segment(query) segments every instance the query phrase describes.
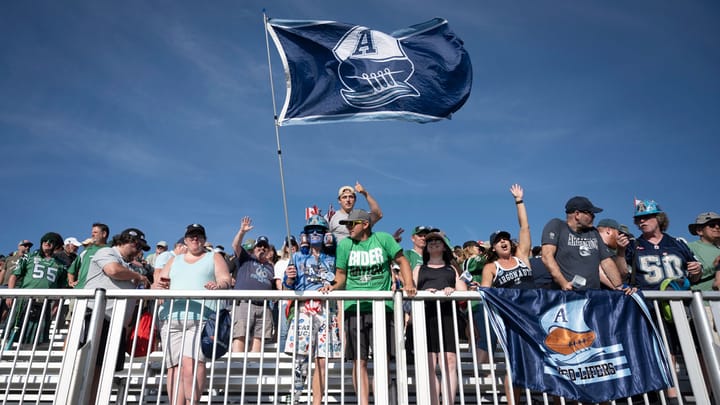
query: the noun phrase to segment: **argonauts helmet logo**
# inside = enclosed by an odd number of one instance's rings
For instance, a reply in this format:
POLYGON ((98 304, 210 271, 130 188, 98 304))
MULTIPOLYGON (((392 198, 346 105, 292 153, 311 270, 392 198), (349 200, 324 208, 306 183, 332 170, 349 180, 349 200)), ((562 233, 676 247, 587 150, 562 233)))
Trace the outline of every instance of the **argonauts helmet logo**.
POLYGON ((335 46, 333 50, 334 55, 340 62, 338 69, 339 77, 344 87, 341 91, 341 95, 346 103, 354 107, 367 109, 380 107, 389 104, 402 97, 416 97, 420 95, 416 88, 406 82, 414 74, 414 66, 403 50, 399 40, 387 34, 360 26, 356 26, 346 33, 335 46))
POLYGON ((569 356, 586 349, 592 345, 596 338, 596 334, 586 324, 582 316, 583 309, 587 303, 587 300, 575 300, 554 308, 547 312, 542 316, 540 321, 547 334, 545 340, 545 346, 554 352, 562 355, 569 356))

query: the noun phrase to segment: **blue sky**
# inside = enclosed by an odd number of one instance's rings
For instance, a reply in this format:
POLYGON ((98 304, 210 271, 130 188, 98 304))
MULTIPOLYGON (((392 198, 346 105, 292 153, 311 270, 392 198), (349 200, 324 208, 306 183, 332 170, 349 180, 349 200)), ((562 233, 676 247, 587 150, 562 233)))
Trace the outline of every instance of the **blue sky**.
MULTIPOLYGON (((445 17, 470 54, 474 72, 473 91, 467 103, 449 120, 424 125, 404 122, 345 123, 282 127, 280 133, 291 230, 296 235, 304 223, 304 207, 316 204, 325 211, 341 185, 360 181, 379 201, 385 217, 374 229, 391 232, 400 226, 407 230, 402 245, 409 247, 409 232, 418 223, 442 227, 455 245, 469 239, 486 239, 496 228, 518 233, 510 185, 519 182, 525 189, 534 245, 548 219, 563 215, 564 204, 572 195, 585 195, 604 210, 596 219, 610 217, 631 225, 633 197, 657 200, 670 217, 670 234, 689 238, 687 226, 700 211, 720 211, 716 164, 720 130, 720 5, 712 1, 441 1, 413 0, 347 2, 331 1, 45 1, 5 1, 0 6, 0 133, 3 141, 0 162, 0 252, 11 252, 21 238, 37 242, 47 230, 84 239, 95 220, 109 224, 113 235, 130 226, 144 229, 150 242, 179 239, 188 223, 205 224, 211 242, 229 245, 244 215, 252 216, 256 227, 249 237, 265 234, 277 244, 285 231, 262 11, 275 18, 335 20, 361 24, 386 33, 436 17, 445 17)), ((271 43, 276 100, 282 106, 285 85, 280 60, 271 43)))

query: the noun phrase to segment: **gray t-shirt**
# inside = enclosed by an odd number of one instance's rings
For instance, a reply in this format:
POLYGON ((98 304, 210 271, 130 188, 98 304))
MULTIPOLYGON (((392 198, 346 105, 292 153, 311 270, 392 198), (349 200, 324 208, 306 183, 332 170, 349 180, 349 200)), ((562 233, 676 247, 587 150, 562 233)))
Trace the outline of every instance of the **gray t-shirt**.
POLYGON ((565 221, 555 218, 548 222, 545 226, 542 233, 542 243, 557 246, 555 258, 563 275, 568 281, 572 280, 574 275, 580 275, 586 279, 585 289, 600 289, 599 265, 602 260, 614 256, 604 243, 595 227, 579 233, 572 231, 565 221))
POLYGON ((335 237, 337 244, 343 239, 349 236, 349 230, 345 225, 341 225, 339 222, 348 218, 349 214, 342 209, 334 213, 329 222, 329 229, 335 237))
MULTIPOLYGON (((103 269, 106 265, 113 263, 118 263, 127 268, 130 269, 129 263, 125 262, 116 247, 104 247, 96 252, 92 258, 88 271, 85 289, 103 289, 107 290, 116 289, 133 289, 137 287, 130 280, 116 280, 107 275, 103 269)), ((126 323, 132 315, 136 300, 129 300, 125 316, 126 323)), ((111 318, 115 300, 108 300, 107 303, 105 315, 107 319, 111 318)), ((94 302, 90 301, 90 308, 94 307, 94 302)))

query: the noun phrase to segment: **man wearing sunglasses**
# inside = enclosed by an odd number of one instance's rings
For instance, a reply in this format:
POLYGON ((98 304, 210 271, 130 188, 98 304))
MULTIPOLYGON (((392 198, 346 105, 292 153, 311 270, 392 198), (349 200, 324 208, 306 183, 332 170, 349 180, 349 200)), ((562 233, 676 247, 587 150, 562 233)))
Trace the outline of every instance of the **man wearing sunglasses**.
MULTIPOLYGON (((349 237, 339 242, 336 252, 336 267, 335 284, 323 287, 320 291, 327 292, 337 289, 375 291, 390 291, 393 285, 391 263, 395 263, 399 266, 404 290, 410 298, 417 293, 409 263, 403 254, 402 249, 391 234, 383 232, 372 232, 372 215, 364 210, 355 209, 350 212, 346 219, 339 222, 348 229, 349 237)), ((369 400, 368 358, 372 328, 372 301, 345 300, 344 314, 346 337, 346 358, 353 361, 353 378, 355 390, 360 396, 360 404, 367 405, 369 400), (360 309, 360 316, 357 315, 357 305, 360 309), (356 358, 359 346, 360 358, 356 358)), ((387 348, 391 350, 393 329, 392 315, 393 305, 392 301, 386 301, 387 318, 387 348)))
MULTIPOLYGON (((112 238, 112 247, 103 247, 98 249, 91 258, 87 273, 87 278, 84 285, 84 289, 103 289, 107 290, 118 289, 134 289, 141 285, 145 288, 149 288, 150 284, 147 278, 131 269, 130 264, 140 251, 149 251, 150 249, 143 232, 136 228, 128 228, 112 238)), ((95 401, 99 379, 101 366, 105 359, 112 359, 112 355, 116 355, 115 372, 124 369, 127 327, 130 323, 135 304, 129 303, 125 309, 123 325, 127 326, 122 331, 117 353, 105 353, 105 348, 108 337, 109 329, 115 303, 115 299, 108 299, 106 303, 100 341, 98 343, 98 355, 90 387, 90 392, 91 403, 95 401)), ((88 310, 85 315, 85 328, 86 334, 89 329, 92 311, 88 310)), ((81 346, 85 344, 87 337, 83 337, 80 342, 81 346)), ((95 303, 90 300, 89 307, 94 308, 95 303)))
POLYGON ((583 289, 601 289, 601 284, 598 266, 600 266, 610 282, 612 289, 623 289, 623 278, 613 259, 613 254, 603 241, 597 230, 593 226, 595 214, 602 212, 602 208, 594 206, 587 197, 580 196, 574 196, 565 205, 566 221, 556 218, 549 221, 545 226, 542 233, 542 260, 553 279, 556 288, 564 290, 583 289))
POLYGON ((698 240, 689 243, 688 246, 702 265, 702 274, 694 289, 710 291, 720 268, 720 215, 714 212, 705 212, 698 215, 695 222, 688 225, 688 229, 691 234, 699 236, 698 240))

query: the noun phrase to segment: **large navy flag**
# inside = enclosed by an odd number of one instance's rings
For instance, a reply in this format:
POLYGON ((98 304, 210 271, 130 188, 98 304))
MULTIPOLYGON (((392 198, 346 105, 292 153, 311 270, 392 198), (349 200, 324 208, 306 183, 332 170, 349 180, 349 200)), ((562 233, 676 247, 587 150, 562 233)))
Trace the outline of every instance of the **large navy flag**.
POLYGON ((593 290, 579 292, 569 291, 482 288, 481 294, 490 310, 490 319, 509 358, 514 385, 585 402, 602 402, 667 388, 672 385, 667 357, 661 349, 661 341, 642 296, 638 293, 628 296, 618 292, 593 290))
POLYGON ((278 118, 279 125, 318 123, 337 121, 358 121, 399 119, 425 123, 447 118, 464 104, 470 93, 472 78, 472 69, 469 56, 463 47, 463 43, 449 28, 446 20, 437 18, 427 22, 412 26, 389 35, 363 26, 329 21, 304 21, 269 19, 267 27, 281 55, 287 79, 287 92, 284 106, 278 118))

